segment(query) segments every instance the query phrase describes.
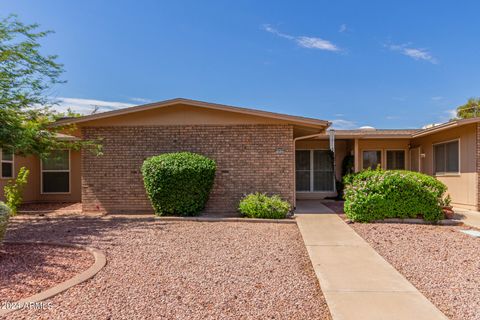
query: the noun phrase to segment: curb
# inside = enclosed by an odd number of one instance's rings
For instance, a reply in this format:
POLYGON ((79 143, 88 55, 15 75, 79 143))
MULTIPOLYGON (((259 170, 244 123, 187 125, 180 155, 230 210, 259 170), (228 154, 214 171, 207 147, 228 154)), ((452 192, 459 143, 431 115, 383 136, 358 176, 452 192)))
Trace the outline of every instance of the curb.
POLYGON ((16 213, 18 214, 27 214, 25 215, 43 214, 56 213, 54 212, 60 211, 66 214, 82 213, 81 212, 81 210, 21 210, 16 213))
POLYGON ((388 218, 390 219, 378 220, 373 221, 373 223, 394 223, 413 224, 432 225, 453 226, 459 226, 464 225, 464 222, 460 220, 450 219, 452 220, 445 219, 437 221, 439 222, 434 222, 426 221, 422 219, 408 219, 392 218, 388 218))
POLYGON ((11 309, 0 309, 0 316, 3 316, 9 313, 23 308, 23 306, 40 302, 53 297, 67 290, 76 285, 86 281, 94 277, 106 264, 106 257, 104 253, 98 249, 86 246, 53 242, 29 241, 16 242, 4 241, 3 244, 16 245, 35 244, 42 245, 46 245, 66 247, 81 249, 89 252, 94 256, 95 262, 88 269, 77 275, 55 286, 32 296, 20 300, 13 303, 15 307, 11 309))
POLYGON ((207 222, 239 222, 262 223, 269 223, 290 224, 294 224, 297 222, 293 219, 288 219, 290 218, 282 219, 268 219, 246 218, 240 218, 234 217, 230 218, 212 217, 162 217, 154 216, 154 220, 164 221, 168 222, 169 221, 184 221, 207 222))

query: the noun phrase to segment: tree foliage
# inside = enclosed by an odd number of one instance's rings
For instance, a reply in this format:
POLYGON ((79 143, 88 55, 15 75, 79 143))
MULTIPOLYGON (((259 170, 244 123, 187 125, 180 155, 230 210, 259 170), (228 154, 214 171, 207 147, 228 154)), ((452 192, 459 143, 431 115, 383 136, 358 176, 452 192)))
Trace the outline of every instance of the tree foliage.
POLYGON ((99 148, 98 144, 84 141, 60 141, 54 138, 57 132, 67 133, 75 128, 71 127, 51 127, 52 123, 57 119, 63 117, 62 113, 56 112, 52 107, 57 103, 51 96, 51 91, 56 84, 62 83, 61 77, 63 70, 63 66, 57 62, 57 55, 46 55, 41 52, 40 40, 50 34, 52 31, 39 31, 38 24, 23 24, 15 15, 11 15, 0 21, 0 148, 13 148, 16 154, 26 155, 31 154, 43 156, 55 149, 70 148, 77 149, 83 146, 99 148))
POLYGON ((458 107, 457 108, 456 113, 457 111, 457 118, 464 119, 476 117, 480 117, 480 98, 470 98, 465 104, 458 107))

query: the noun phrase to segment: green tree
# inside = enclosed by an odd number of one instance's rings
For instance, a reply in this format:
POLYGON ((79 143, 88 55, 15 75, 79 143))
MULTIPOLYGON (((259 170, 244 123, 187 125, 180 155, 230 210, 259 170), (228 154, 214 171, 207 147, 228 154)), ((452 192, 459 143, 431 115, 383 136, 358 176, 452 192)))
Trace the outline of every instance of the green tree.
POLYGON ((457 108, 457 118, 464 119, 476 117, 480 117, 480 98, 470 98, 465 104, 458 107, 457 108))
POLYGON ((20 155, 36 154, 42 157, 48 154, 53 150, 63 148, 77 149, 81 147, 92 147, 99 153, 100 144, 89 141, 60 141, 54 138, 57 132, 67 133, 75 128, 69 127, 53 127, 52 123, 57 119, 65 115, 54 110, 56 102, 51 96, 51 90, 54 85, 65 82, 60 79, 63 71, 63 66, 57 62, 57 55, 45 55, 40 52, 41 46, 39 41, 51 33, 51 31, 39 31, 38 24, 23 24, 15 15, 11 15, 0 21, 0 148, 10 148, 20 155))

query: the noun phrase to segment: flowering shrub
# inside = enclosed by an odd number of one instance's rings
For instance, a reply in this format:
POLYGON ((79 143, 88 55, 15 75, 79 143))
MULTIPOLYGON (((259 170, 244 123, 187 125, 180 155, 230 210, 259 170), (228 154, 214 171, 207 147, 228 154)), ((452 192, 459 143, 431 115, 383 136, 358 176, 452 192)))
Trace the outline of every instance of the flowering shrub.
POLYGON ((367 170, 354 174, 349 175, 344 178, 345 188, 345 212, 348 218, 354 221, 366 222, 388 218, 415 218, 419 216, 428 221, 437 221, 443 218, 441 206, 443 196, 447 188, 443 183, 432 177, 427 175, 415 172, 400 170, 367 170))

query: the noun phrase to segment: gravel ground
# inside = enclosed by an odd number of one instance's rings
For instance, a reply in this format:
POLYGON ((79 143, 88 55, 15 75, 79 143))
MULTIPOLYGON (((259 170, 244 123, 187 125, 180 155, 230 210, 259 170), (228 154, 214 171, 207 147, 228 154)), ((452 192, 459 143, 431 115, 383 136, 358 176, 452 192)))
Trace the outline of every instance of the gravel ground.
POLYGON ((78 212, 82 212, 82 204, 79 202, 55 202, 53 203, 38 203, 22 204, 19 210, 22 211, 50 211, 60 213, 69 212, 67 213, 78 212))
POLYGON ((368 224, 356 223, 349 225, 371 245, 446 315, 453 320, 480 320, 480 238, 473 238, 458 231, 466 227, 448 227, 424 225, 394 224, 368 224))
POLYGON ((46 311, 23 310, 10 314, 9 319, 330 319, 330 314, 316 278, 298 229, 295 224, 212 222, 166 222, 145 218, 125 218, 105 219, 84 217, 80 219, 45 219, 13 222, 7 235, 9 239, 63 240, 69 243, 89 244, 104 251, 107 256, 107 266, 88 282, 76 286, 50 300, 54 306, 46 311))
POLYGON ((5 244, 0 246, 0 303, 14 302, 33 295, 69 279, 87 269, 93 264, 94 260, 93 256, 89 253, 83 250, 78 249, 36 244, 28 245, 15 245, 5 244))

